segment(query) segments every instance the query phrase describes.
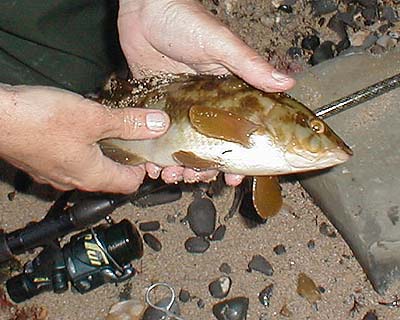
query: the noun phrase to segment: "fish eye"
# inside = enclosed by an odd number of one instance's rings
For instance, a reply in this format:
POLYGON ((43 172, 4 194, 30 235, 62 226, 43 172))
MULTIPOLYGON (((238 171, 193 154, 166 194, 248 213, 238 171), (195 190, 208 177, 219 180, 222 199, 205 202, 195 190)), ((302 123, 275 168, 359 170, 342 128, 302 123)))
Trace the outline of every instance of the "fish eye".
POLYGON ((312 121, 311 119, 310 125, 313 131, 317 133, 324 133, 325 129, 325 126, 323 122, 317 119, 313 119, 312 121))

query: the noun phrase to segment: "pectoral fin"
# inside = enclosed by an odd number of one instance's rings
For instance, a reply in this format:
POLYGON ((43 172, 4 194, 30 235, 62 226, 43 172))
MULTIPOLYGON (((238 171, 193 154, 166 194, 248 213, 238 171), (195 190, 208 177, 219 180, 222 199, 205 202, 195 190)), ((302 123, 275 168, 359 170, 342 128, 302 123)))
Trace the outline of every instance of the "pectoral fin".
POLYGON ((146 162, 146 160, 139 156, 133 153, 128 152, 110 142, 106 141, 101 141, 99 144, 102 151, 104 155, 119 163, 129 165, 136 165, 141 164, 146 162))
POLYGON ((215 169, 221 168, 220 167, 220 165, 216 162, 204 159, 191 152, 183 151, 179 151, 172 154, 173 158, 180 164, 184 166, 192 168, 196 170, 215 169))
POLYGON ((275 176, 258 176, 253 178, 253 203, 259 216, 264 219, 271 217, 277 214, 280 210, 283 202, 281 194, 281 189, 278 178, 275 176))
POLYGON ((225 110, 215 108, 200 106, 191 106, 189 113, 189 117, 192 125, 197 131, 209 137, 221 139, 232 142, 236 142, 250 148, 250 135, 259 128, 259 125, 252 122, 236 114, 225 110))

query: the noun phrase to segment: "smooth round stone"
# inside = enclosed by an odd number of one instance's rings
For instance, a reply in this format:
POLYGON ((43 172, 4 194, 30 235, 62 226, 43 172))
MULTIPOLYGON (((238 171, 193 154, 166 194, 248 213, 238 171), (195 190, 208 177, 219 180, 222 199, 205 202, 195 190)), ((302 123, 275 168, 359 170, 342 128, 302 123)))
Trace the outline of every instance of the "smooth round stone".
POLYGON ((188 238, 185 242, 185 247, 188 252, 193 253, 202 253, 206 251, 209 247, 210 245, 209 241, 205 239, 202 237, 190 237, 192 238, 188 238))
POLYGON ((311 35, 304 37, 301 43, 302 48, 308 50, 315 50, 320 44, 320 40, 318 36, 314 35, 311 35))
POLYGON ((215 317, 219 320, 245 320, 247 316, 247 312, 249 304, 249 299, 245 297, 236 297, 234 298, 225 300, 214 305, 213 308, 213 313, 215 317))
POLYGON ((190 302, 191 297, 189 291, 185 290, 186 289, 181 289, 179 293, 179 300, 184 303, 188 302, 189 300, 190 302))
POLYGON ((188 210, 187 220, 192 230, 196 235, 206 237, 204 236, 209 236, 213 233, 215 229, 216 219, 216 209, 213 203, 210 199, 206 198, 199 197, 195 197, 192 203, 189 205, 188 210))
MULTIPOLYGON (((165 320, 167 317, 166 313, 156 309, 150 306, 148 306, 145 311, 141 320, 165 320)), ((157 302, 155 305, 161 307, 165 307, 169 305, 171 301, 171 297, 165 297, 157 302)), ((180 309, 178 304, 175 300, 169 311, 176 315, 180 316, 180 309)))
POLYGON ((139 224, 139 229, 143 232, 156 231, 160 229, 160 222, 158 221, 149 221, 147 222, 143 222, 139 224))
POLYGON ((318 15, 316 16, 327 14, 332 12, 336 10, 337 8, 337 6, 336 1, 332 0, 312 0, 312 7, 315 15, 318 15))
POLYGON ((211 295, 215 298, 220 298, 218 299, 225 298, 228 294, 232 285, 232 281, 230 277, 226 276, 222 276, 217 279, 213 281, 209 284, 209 291, 211 295))
POLYGON ((259 293, 258 298, 261 304, 265 306, 265 307, 269 307, 270 304, 270 300, 273 294, 273 290, 274 286, 275 285, 271 284, 267 286, 259 293))
POLYGON ((313 54, 309 62, 313 65, 316 65, 322 62, 333 58, 335 53, 334 50, 335 46, 334 45, 331 41, 324 41, 320 46, 315 49, 313 54))
POLYGON ((286 249, 284 245, 280 244, 276 246, 273 249, 274 253, 277 255, 281 255, 286 253, 286 249))
POLYGON ((219 271, 226 274, 230 274, 232 271, 232 269, 229 264, 228 264, 224 262, 224 263, 221 264, 219 268, 219 271))
POLYGON ((264 274, 268 276, 272 276, 274 272, 272 265, 262 256, 260 255, 255 255, 250 262, 249 261, 248 267, 250 271, 257 271, 264 274))
POLYGON ((213 241, 219 241, 223 240, 223 239, 225 235, 226 230, 226 226, 225 225, 221 225, 217 227, 217 228, 210 237, 210 240, 213 241))
POLYGON ((290 47, 287 51, 287 55, 291 57, 292 59, 296 59, 300 58, 303 54, 302 49, 298 47, 290 47))
POLYGON ((162 245, 160 241, 153 235, 149 233, 145 233, 143 236, 143 239, 146 244, 152 249, 157 252, 161 250, 162 249, 162 245))

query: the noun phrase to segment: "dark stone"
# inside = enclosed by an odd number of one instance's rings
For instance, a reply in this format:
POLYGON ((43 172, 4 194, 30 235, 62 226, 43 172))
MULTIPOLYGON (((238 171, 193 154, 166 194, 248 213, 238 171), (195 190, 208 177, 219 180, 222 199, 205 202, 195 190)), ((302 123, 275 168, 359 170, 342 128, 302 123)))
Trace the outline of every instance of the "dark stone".
POLYGON ((11 191, 13 192, 9 192, 7 195, 7 197, 9 201, 13 201, 14 200, 16 195, 16 191, 11 191))
POLYGON ((185 242, 185 247, 188 252, 193 253, 202 253, 206 251, 209 248, 210 244, 207 240, 201 237, 190 237, 192 238, 188 238, 185 242))
POLYGON ((229 264, 225 263, 222 263, 219 268, 219 271, 226 274, 230 274, 232 271, 232 270, 229 264))
POLYGON ((370 8, 377 8, 378 5, 377 0, 356 0, 355 2, 365 7, 370 8))
POLYGON ((228 294, 229 292, 231 287, 232 281, 229 276, 221 276, 221 277, 213 281, 209 284, 209 291, 211 295, 215 298, 220 298, 218 299, 225 298, 228 294))
POLYGON ((248 270, 251 271, 257 271, 264 274, 268 276, 272 276, 274 272, 272 265, 262 256, 260 255, 255 255, 249 263, 248 266, 248 270))
POLYGON ((366 21, 367 26, 368 25, 371 25, 375 20, 377 17, 377 12, 375 8, 366 8, 361 11, 361 13, 362 15, 366 21))
POLYGON ((322 62, 333 58, 335 54, 334 51, 334 46, 333 42, 329 41, 324 41, 320 46, 316 48, 309 62, 312 65, 316 65, 322 62))
POLYGON ((378 318, 375 312, 375 310, 372 310, 368 311, 362 319, 363 320, 378 320, 378 318))
POLYGON ((378 37, 374 34, 370 34, 364 41, 362 45, 363 48, 366 49, 370 48, 371 47, 375 44, 378 39, 378 37))
MULTIPOLYGON (((144 320, 163 320, 165 319, 167 315, 162 311, 152 308, 154 307, 148 306, 145 311, 141 319, 144 320)), ((170 304, 171 300, 171 298, 170 297, 166 297, 157 302, 155 305, 161 307, 166 307, 170 304)), ((174 302, 169 310, 171 312, 176 315, 180 316, 180 312, 179 305, 178 305, 175 300, 174 302)))
POLYGON ((188 208, 188 212, 187 219, 189 223, 190 227, 195 234, 199 236, 208 236, 212 234, 215 228, 216 220, 216 209, 213 203, 210 199, 201 197, 195 197, 195 198, 188 208))
POLYGON ((205 307, 205 303, 203 299, 199 298, 201 299, 198 299, 197 304, 198 308, 203 309, 205 307))
POLYGON ((245 297, 236 297, 234 298, 225 300, 214 305, 213 308, 213 313, 215 317, 219 320, 245 320, 247 316, 247 312, 249 304, 249 299, 245 297))
POLYGON ((143 236, 143 239, 146 244, 152 249, 157 252, 161 250, 162 248, 161 242, 153 235, 149 233, 145 233, 143 236))
POLYGON ((343 51, 347 49, 351 46, 351 43, 349 39, 347 38, 342 39, 336 46, 336 49, 337 53, 341 53, 343 51))
POLYGON ((393 8, 389 6, 385 6, 382 10, 382 12, 381 17, 385 20, 391 23, 394 23, 398 21, 399 20, 397 17, 396 13, 393 8))
POLYGON ((303 54, 303 52, 301 48, 297 47, 290 47, 287 51, 287 55, 291 57, 292 59, 296 59, 300 58, 303 54))
POLYGON ((265 307, 269 307, 270 303, 270 300, 273 294, 273 290, 274 286, 273 284, 270 284, 267 286, 259 293, 258 298, 261 304, 265 306, 265 307))
POLYGON ((273 249, 274 253, 278 255, 281 255, 286 253, 286 249, 284 245, 280 244, 276 246, 273 249))
POLYGON ((347 25, 351 27, 355 27, 357 26, 354 20, 354 12, 339 12, 334 16, 336 16, 338 20, 342 21, 345 25, 347 25))
POLYGON ((330 13, 335 11, 336 9, 337 11, 337 6, 336 1, 332 0, 312 0, 312 8, 315 15, 318 16, 330 13))
POLYGON ((335 32, 336 32, 340 39, 344 39, 348 37, 348 35, 346 29, 345 24, 341 19, 340 20, 338 15, 334 15, 329 21, 327 27, 328 25, 328 28, 335 32))
POLYGON ((188 302, 192 299, 191 298, 189 291, 185 290, 186 289, 181 289, 179 293, 179 300, 184 303, 188 302))
POLYGON ((285 4, 281 5, 278 8, 278 10, 282 11, 286 13, 293 13, 293 9, 292 6, 285 4))
POLYGON ((158 221, 150 221, 146 222, 143 222, 139 224, 139 229, 144 232, 155 231, 159 230, 160 228, 160 222, 158 221))
POLYGON ((302 48, 308 50, 315 50, 320 44, 320 40, 318 36, 314 35, 309 35, 305 37, 304 37, 301 43, 302 48))
POLYGON ((219 241, 223 240, 226 230, 226 225, 221 225, 217 227, 217 228, 210 237, 210 240, 213 241, 219 241))
POLYGON ((336 238, 337 236, 335 230, 331 226, 324 222, 320 224, 319 229, 320 233, 323 235, 327 236, 331 238, 336 238))
POLYGON ((315 241, 313 240, 309 240, 307 244, 308 249, 313 250, 315 249, 315 241))

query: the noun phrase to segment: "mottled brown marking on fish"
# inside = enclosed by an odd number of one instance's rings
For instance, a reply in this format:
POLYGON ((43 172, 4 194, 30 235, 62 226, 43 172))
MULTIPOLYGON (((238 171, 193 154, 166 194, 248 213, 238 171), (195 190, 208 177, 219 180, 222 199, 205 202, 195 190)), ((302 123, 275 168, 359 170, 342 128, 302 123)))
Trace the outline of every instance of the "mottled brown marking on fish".
POLYGON ((138 156, 137 155, 124 150, 112 144, 105 141, 101 141, 100 147, 104 155, 119 163, 129 165, 136 165, 141 164, 146 162, 146 160, 138 156))
POLYGON ((283 202, 281 194, 281 189, 278 178, 275 176, 257 176, 253 178, 253 203, 259 216, 264 219, 269 218, 277 214, 280 210, 282 206, 283 202))
POLYGON ((192 125, 198 132, 209 137, 221 139, 227 141, 239 143, 247 147, 250 147, 250 135, 259 128, 259 125, 252 122, 234 113, 220 109, 201 106, 192 106, 189 111, 189 118, 192 125))
POLYGON ((216 162, 204 159, 191 152, 181 151, 173 153, 173 157, 178 163, 187 167, 190 167, 196 170, 213 169, 219 169, 221 166, 216 162))

